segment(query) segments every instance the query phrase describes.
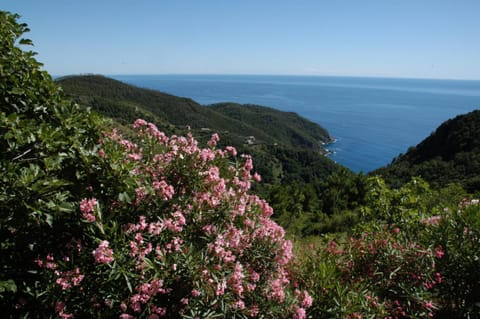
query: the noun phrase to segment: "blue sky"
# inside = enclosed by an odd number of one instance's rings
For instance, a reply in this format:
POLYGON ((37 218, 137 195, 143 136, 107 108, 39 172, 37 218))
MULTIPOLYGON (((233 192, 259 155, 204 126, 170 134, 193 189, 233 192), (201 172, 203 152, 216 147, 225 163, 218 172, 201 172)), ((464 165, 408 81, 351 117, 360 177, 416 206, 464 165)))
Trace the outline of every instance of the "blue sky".
POLYGON ((56 75, 87 73, 115 74, 267 74, 380 76, 399 77, 480 79, 480 0, 289 0, 114 0, 3 0, 0 9, 20 14, 32 30, 28 35, 34 42, 38 57, 50 73, 56 75))

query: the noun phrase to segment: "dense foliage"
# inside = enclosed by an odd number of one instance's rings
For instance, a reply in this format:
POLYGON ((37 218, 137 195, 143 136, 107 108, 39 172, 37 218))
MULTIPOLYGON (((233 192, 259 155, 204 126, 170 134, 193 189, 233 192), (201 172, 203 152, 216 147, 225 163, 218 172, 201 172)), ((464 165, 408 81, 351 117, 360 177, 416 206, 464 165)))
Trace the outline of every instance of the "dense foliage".
POLYGON ((54 245, 65 240, 69 240, 72 235, 66 226, 76 210, 78 194, 95 173, 89 166, 89 162, 94 153, 99 136, 97 132, 100 122, 97 117, 64 100, 57 87, 46 72, 40 70, 41 65, 34 59, 34 53, 30 51, 22 51, 19 45, 27 45, 31 42, 20 37, 27 30, 27 26, 16 22, 17 16, 0 11, 0 149, 0 242, 0 286, 2 309, 12 311, 17 308, 43 309, 37 303, 42 291, 39 287, 39 277, 38 268, 31 262, 40 255, 46 255, 54 245), (31 300, 37 300, 34 305, 31 300))
POLYGON ((78 220, 70 226, 79 230, 76 237, 55 247, 55 251, 36 259, 49 283, 46 293, 57 306, 59 315, 73 313, 82 317, 121 315, 125 318, 162 316, 194 318, 235 317, 252 317, 261 316, 273 318, 286 317, 306 311, 300 305, 309 293, 299 291, 297 296, 290 284, 288 266, 292 256, 291 243, 284 239, 284 230, 269 219, 273 211, 266 202, 248 193, 251 181, 259 177, 251 174, 252 160, 245 156, 242 161, 229 163, 229 158, 236 156, 236 150, 230 147, 225 150, 214 149, 218 136, 213 135, 208 148, 199 148, 192 136, 185 137, 167 136, 152 124, 138 119, 134 125, 142 142, 135 144, 114 132, 105 134, 99 154, 97 179, 84 192, 78 211, 78 220))
MULTIPOLYGON (((111 128, 114 124, 69 101, 29 51, 21 50, 31 42, 21 37, 28 27, 17 22, 18 16, 0 12, 0 194, 0 305, 3 317, 16 318, 160 318, 429 318, 480 318, 480 204, 463 189, 475 190, 472 175, 436 181, 432 188, 421 178, 410 178, 393 188, 380 177, 358 175, 325 161, 307 145, 299 148, 270 144, 221 147, 218 135, 208 130, 197 129, 203 142, 197 142, 191 133, 132 100, 120 102, 117 110, 113 95, 128 96, 137 92, 126 85, 114 93, 108 87, 92 100, 83 95, 78 100, 105 112, 126 111, 117 120, 124 124, 139 114, 164 126, 170 134, 161 131, 151 122, 137 119, 130 129, 122 128, 129 138, 111 128), (252 157, 240 154, 239 149, 256 154, 256 171, 267 172, 266 183, 257 183, 263 178, 253 171, 252 157), (252 187, 267 196, 272 206, 251 191, 252 187), (186 131, 185 137, 172 134, 181 130, 186 131), (299 258, 293 257, 292 248, 297 250, 299 258), (287 237, 295 238, 294 247, 287 237)), ((439 157, 443 162, 465 156, 472 159, 472 166, 464 165, 475 172, 476 144, 476 112, 449 122, 439 129, 449 149, 439 157)), ((418 155, 429 145, 442 145, 425 141, 412 158, 421 158, 420 163, 429 162, 433 153, 418 155)), ((211 107, 222 109, 237 121, 239 106, 227 104, 211 107)), ((273 111, 262 119, 262 126, 279 121, 273 111)), ((199 110, 193 101, 180 99, 188 111, 199 110)), ((261 108, 247 106, 250 122, 261 108)), ((294 139, 288 130, 278 130, 278 138, 294 139)), ((154 103, 158 94, 145 89, 143 93, 154 103)), ((92 76, 93 85, 104 78, 92 76)))
POLYGON ((255 189, 266 197, 270 185, 293 182, 309 183, 323 180, 341 167, 323 155, 325 151, 321 143, 327 143, 332 139, 325 129, 293 113, 283 112, 266 107, 251 105, 241 105, 233 103, 225 103, 209 106, 202 106, 191 100, 166 94, 156 91, 138 88, 103 76, 89 75, 87 76, 72 76, 59 79, 58 83, 62 85, 63 89, 79 103, 96 111, 120 124, 129 124, 139 117, 158 124, 169 134, 187 134, 187 128, 202 142, 206 142, 212 133, 217 132, 222 136, 219 146, 233 145, 239 152, 250 154, 254 160, 258 171, 263 177, 263 188, 255 189))
POLYGON ((376 227, 348 238, 341 238, 326 240, 316 247, 311 246, 309 252, 304 257, 296 274, 300 285, 307 288, 312 296, 314 301, 309 313, 314 318, 427 318, 432 316, 436 307, 433 298, 434 294, 431 288, 437 283, 435 275, 436 261, 435 251, 405 238, 398 228, 376 227))
POLYGON ((471 193, 480 191, 480 111, 476 110, 447 121, 440 126, 427 138, 415 147, 410 148, 406 154, 402 154, 386 167, 377 170, 372 173, 383 175, 388 182, 395 186, 401 185, 416 176, 420 176, 436 188, 441 188, 453 182, 459 183, 471 193))
POLYGON ((308 290, 314 301, 309 313, 314 318, 480 318, 480 280, 478 273, 480 258, 479 232, 480 208, 478 200, 461 199, 465 193, 461 187, 453 185, 439 191, 433 190, 423 180, 415 179, 398 189, 390 189, 380 177, 372 177, 367 180, 365 203, 360 207, 361 219, 348 234, 330 234, 326 236, 299 239, 297 244, 301 257, 295 275, 300 285, 308 290))
POLYGON ((302 237, 330 233, 348 231, 359 222, 361 215, 360 209, 364 204, 366 199, 367 181, 366 177, 361 174, 355 174, 346 169, 343 169, 324 177, 313 180, 306 184, 294 180, 290 183, 278 184, 271 188, 267 198, 275 212, 274 217, 290 234, 302 237))

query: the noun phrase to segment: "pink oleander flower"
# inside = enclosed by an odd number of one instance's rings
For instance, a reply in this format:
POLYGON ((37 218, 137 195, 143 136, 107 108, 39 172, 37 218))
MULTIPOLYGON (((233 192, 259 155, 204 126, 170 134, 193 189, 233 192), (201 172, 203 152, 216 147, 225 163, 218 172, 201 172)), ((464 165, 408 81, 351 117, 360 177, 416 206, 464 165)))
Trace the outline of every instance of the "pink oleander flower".
POLYGON ((172 198, 175 192, 173 186, 168 184, 163 180, 161 181, 154 181, 152 184, 153 187, 157 192, 164 200, 168 200, 172 198))
POLYGON ((293 315, 293 319, 305 319, 306 317, 306 312, 304 308, 299 308, 301 307, 297 308, 295 314, 293 315))
POLYGON ((268 297, 272 299, 274 299, 281 303, 283 303, 283 302, 285 298, 285 293, 283 289, 282 281, 279 279, 275 279, 277 280, 273 280, 270 284, 271 291, 269 293, 268 297))
POLYGON ((134 122, 133 127, 134 129, 139 128, 145 126, 147 126, 148 122, 142 119, 138 119, 134 122))
POLYGON ((253 168, 253 164, 252 157, 249 155, 242 155, 243 158, 245 158, 245 162, 243 167, 245 171, 246 171, 250 172, 253 168))
POLYGON ((81 211, 84 218, 90 222, 94 222, 96 219, 94 215, 93 216, 94 209, 98 202, 95 198, 89 199, 84 198, 80 203, 80 211, 81 211))
POLYGON ((444 255, 445 254, 441 246, 437 247, 435 254, 438 259, 442 258, 444 255))
POLYGON ((127 155, 127 158, 130 159, 134 161, 140 161, 142 158, 142 154, 140 153, 132 153, 127 155))
POLYGON ((56 270, 55 273, 58 277, 55 282, 60 286, 61 286, 62 290, 66 290, 72 287, 73 286, 79 286, 85 275, 81 274, 80 270, 77 266, 74 271, 67 271, 63 272, 56 270))
POLYGON ((218 134, 217 133, 213 133, 215 134, 212 134, 211 138, 207 144, 211 147, 213 147, 217 145, 217 143, 219 140, 220 139, 218 134))
POLYGON ((152 306, 152 311, 162 317, 166 316, 167 312, 167 309, 163 307, 152 306))
POLYGON ((113 251, 109 246, 109 242, 104 240, 99 244, 98 248, 93 251, 93 254, 97 263, 100 263, 107 264, 113 261, 114 259, 113 255, 113 251))
POLYGON ((234 307, 237 309, 238 309, 242 310, 245 309, 245 304, 243 300, 238 300, 234 303, 234 307))
POLYGON ((313 300, 313 299, 306 290, 305 290, 301 292, 297 290, 296 293, 297 296, 300 300, 301 298, 301 306, 305 308, 308 308, 312 306, 313 300))
POLYGON ((193 297, 197 297, 200 296, 201 292, 196 289, 193 289, 191 293, 193 297))
POLYGON ((222 282, 217 284, 216 291, 215 293, 217 297, 218 296, 224 295, 224 292, 227 287, 227 284, 225 279, 224 278, 222 282))
POLYGON ((248 312, 249 316, 254 317, 256 317, 259 313, 259 309, 258 305, 254 305, 252 306, 251 306, 248 312))
POLYGON ((62 319, 73 319, 74 317, 74 315, 72 314, 62 312, 60 313, 59 314, 62 319))
POLYGON ((237 151, 235 147, 231 146, 226 146, 225 150, 233 156, 236 156, 237 155, 237 151))
POLYGON ((426 302, 425 304, 425 308, 430 309, 432 309, 434 307, 432 302, 426 302))
POLYGON ((57 301, 55 305, 55 311, 58 313, 63 312, 64 308, 65 308, 65 304, 61 301, 57 301))

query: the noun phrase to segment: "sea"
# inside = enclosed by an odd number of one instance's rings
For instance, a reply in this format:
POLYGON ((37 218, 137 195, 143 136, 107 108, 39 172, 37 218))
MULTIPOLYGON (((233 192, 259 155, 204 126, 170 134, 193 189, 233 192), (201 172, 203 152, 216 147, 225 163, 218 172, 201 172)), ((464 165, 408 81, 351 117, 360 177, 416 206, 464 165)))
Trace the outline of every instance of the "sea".
POLYGON ((366 173, 388 164, 396 157, 429 136, 442 122, 461 114, 480 108, 480 81, 349 77, 317 76, 218 75, 113 75, 112 78, 140 87, 152 89, 179 96, 191 98, 201 104, 206 105, 222 102, 233 102, 267 106, 281 110, 295 112, 327 129, 336 142, 327 146, 331 159, 357 172, 366 173))

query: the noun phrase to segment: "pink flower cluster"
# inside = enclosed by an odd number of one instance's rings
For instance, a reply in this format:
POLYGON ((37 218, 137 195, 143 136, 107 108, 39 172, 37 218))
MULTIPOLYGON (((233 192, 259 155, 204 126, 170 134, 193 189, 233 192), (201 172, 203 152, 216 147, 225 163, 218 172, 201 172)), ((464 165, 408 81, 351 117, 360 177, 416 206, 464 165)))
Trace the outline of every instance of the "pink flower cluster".
POLYGON ((75 266, 75 269, 71 271, 62 271, 64 272, 57 270, 55 271, 55 275, 57 275, 56 283, 60 286, 61 286, 62 290, 66 290, 72 287, 73 286, 79 286, 81 282, 84 278, 85 276, 81 273, 79 268, 75 266))
POLYGON ((105 240, 99 244, 98 248, 93 251, 93 254, 96 262, 99 263, 107 264, 113 261, 114 261, 113 252, 113 251, 109 246, 109 242, 105 240))
POLYGON ((435 226, 439 225, 442 219, 442 216, 438 216, 438 215, 436 216, 431 216, 431 217, 420 220, 421 223, 426 225, 435 226))
POLYGON ((95 215, 93 213, 95 208, 97 204, 97 200, 95 198, 89 199, 84 198, 80 203, 80 210, 82 213, 84 218, 90 222, 94 222, 96 219, 95 215))
POLYGON ((252 317, 275 313, 283 317, 288 313, 295 318, 304 319, 307 308, 312 305, 312 297, 305 291, 294 291, 290 279, 289 266, 293 258, 291 242, 285 239, 285 231, 270 218, 274 211, 267 202, 250 193, 251 183, 262 179, 253 169, 252 157, 245 155, 239 156, 240 165, 231 163, 232 158, 237 156, 236 148, 216 149, 219 138, 217 134, 213 134, 206 148, 200 148, 190 133, 187 137, 172 136, 168 137, 152 124, 140 119, 132 125, 139 135, 139 145, 122 138, 116 131, 104 133, 101 162, 118 161, 105 167, 115 176, 128 176, 128 183, 113 186, 123 195, 114 194, 109 203, 105 198, 109 190, 102 189, 102 200, 109 209, 107 214, 100 214, 100 205, 95 198, 84 198, 79 205, 82 217, 97 226, 84 225, 89 232, 95 232, 95 240, 78 253, 90 252, 90 259, 96 267, 96 272, 84 277, 77 268, 72 271, 61 272, 54 261, 37 261, 59 272, 58 283, 65 290, 86 281, 97 286, 113 275, 128 286, 104 296, 88 295, 92 289, 84 289, 85 299, 102 300, 92 304, 97 305, 108 299, 109 308, 118 310, 117 317, 130 318, 146 313, 152 318, 185 313, 208 306, 208 311, 228 317, 234 313, 252 317), (110 299, 112 295, 122 297, 114 303, 110 299), (102 267, 98 264, 107 264, 111 267, 102 267), (115 254, 110 246, 115 246, 115 254))

